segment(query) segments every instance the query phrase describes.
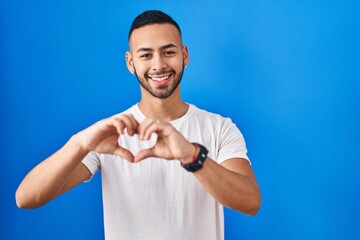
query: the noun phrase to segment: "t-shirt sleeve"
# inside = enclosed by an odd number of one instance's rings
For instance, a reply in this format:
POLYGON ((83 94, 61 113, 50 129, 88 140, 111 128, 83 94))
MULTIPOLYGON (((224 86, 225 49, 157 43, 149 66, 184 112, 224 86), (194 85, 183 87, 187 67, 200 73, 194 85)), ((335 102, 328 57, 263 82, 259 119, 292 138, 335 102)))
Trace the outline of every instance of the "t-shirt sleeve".
MULTIPOLYGON (((88 168, 92 175, 93 176, 96 172, 100 170, 100 164, 99 155, 96 153, 92 151, 93 152, 89 152, 82 161, 83 164, 88 168)), ((91 178, 86 180, 85 182, 86 182, 90 181, 92 177, 91 178)))
POLYGON ((217 163, 220 164, 226 160, 233 158, 240 158, 247 159, 251 165, 251 163, 247 155, 247 150, 245 140, 242 134, 235 124, 228 118, 226 118, 221 128, 219 136, 219 145, 217 157, 217 163))

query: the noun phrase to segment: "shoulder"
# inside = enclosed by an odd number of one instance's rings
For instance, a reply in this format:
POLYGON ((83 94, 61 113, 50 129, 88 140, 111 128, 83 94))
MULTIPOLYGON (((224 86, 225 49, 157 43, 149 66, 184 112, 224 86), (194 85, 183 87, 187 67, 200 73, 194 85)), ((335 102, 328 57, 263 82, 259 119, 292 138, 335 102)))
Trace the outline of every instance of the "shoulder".
POLYGON ((232 122, 231 118, 227 117, 225 117, 217 113, 216 113, 199 108, 197 106, 190 104, 191 108, 193 109, 192 112, 192 117, 198 119, 199 119, 205 122, 211 122, 215 124, 220 124, 220 125, 232 123, 232 122))
POLYGON ((127 109, 119 113, 126 114, 132 114, 136 113, 138 108, 136 103, 135 105, 133 105, 127 109))
POLYGON ((234 123, 230 117, 225 117, 217 113, 215 113, 205 110, 196 107, 196 106, 192 105, 193 109, 194 108, 191 120, 193 124, 199 126, 203 129, 207 129, 214 132, 214 136, 236 136, 241 138, 242 134, 238 126, 234 123))

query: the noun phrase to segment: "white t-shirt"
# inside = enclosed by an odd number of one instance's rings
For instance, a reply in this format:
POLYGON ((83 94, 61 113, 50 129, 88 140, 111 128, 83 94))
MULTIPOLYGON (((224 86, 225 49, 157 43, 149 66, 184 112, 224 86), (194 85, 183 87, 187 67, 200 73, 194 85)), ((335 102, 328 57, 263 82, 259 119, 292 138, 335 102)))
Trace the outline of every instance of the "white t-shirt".
MULTIPOLYGON (((224 225, 223 206, 215 201, 202 186, 193 174, 182 168, 179 161, 154 158, 146 159, 138 163, 131 163, 117 156, 106 154, 99 154, 92 152, 83 159, 83 164, 94 174, 100 170, 102 174, 102 182, 104 217, 105 236, 107 240, 192 240, 224 240, 224 225)), ((196 142, 205 146, 209 151, 208 156, 219 164, 230 158, 243 158, 248 159, 246 146, 242 134, 232 121, 228 118, 201 110, 190 104, 189 109, 185 115, 178 119, 170 122, 187 139, 191 142, 196 142)), ((150 147, 155 144, 156 137, 147 142, 141 142, 135 137, 122 136, 118 139, 120 145, 136 153, 140 149, 150 147)), ((123 113, 132 114, 140 124, 146 118, 140 110, 137 104, 123 113)))

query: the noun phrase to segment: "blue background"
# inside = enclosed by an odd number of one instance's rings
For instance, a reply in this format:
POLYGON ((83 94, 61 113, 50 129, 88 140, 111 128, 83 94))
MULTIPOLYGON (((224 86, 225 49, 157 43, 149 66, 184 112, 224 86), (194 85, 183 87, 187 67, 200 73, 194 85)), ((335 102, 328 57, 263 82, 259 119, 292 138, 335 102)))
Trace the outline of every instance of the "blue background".
POLYGON ((82 185, 37 210, 20 210, 15 206, 14 193, 19 183, 31 168, 62 146, 71 135, 100 119, 121 111, 138 101, 140 97, 138 83, 125 67, 124 54, 127 49, 127 32, 134 17, 145 9, 159 9, 169 13, 182 27, 184 41, 189 47, 191 60, 183 78, 182 91, 185 100, 207 110, 231 117, 240 128, 246 138, 250 157, 262 190, 263 204, 257 216, 251 217, 226 209, 226 239, 359 239, 360 155, 360 96, 360 1, 354 1, 158 1, 89 1, 1 0, 0 5, 0 98, 1 102, 0 233, 0 239, 103 239, 103 231, 100 174, 90 183, 82 185))

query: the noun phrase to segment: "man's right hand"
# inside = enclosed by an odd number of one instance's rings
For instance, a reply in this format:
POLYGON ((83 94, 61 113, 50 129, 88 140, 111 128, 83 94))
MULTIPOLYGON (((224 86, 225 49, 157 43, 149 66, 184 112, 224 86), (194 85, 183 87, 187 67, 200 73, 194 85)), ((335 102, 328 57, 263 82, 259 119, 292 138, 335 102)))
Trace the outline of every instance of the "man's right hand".
POLYGON ((132 115, 118 114, 100 121, 94 124, 82 131, 74 135, 63 147, 39 164, 29 172, 19 186, 16 192, 16 199, 17 205, 21 208, 35 208, 41 206, 87 179, 91 176, 91 171, 80 162, 91 150, 99 153, 114 154, 133 162, 134 158, 133 154, 129 151, 120 147, 118 144, 119 135, 123 134, 126 128, 127 134, 133 136, 136 132, 139 125, 132 115))
POLYGON ((111 117, 102 120, 94 124, 89 127, 78 133, 74 136, 81 149, 88 152, 90 151, 94 151, 98 153, 108 154, 112 154, 117 155, 131 162, 135 161, 134 160, 134 155, 128 150, 123 148, 118 145, 118 140, 120 135, 125 133, 125 128, 128 135, 133 136, 137 131, 139 124, 132 115, 118 114, 111 117))

